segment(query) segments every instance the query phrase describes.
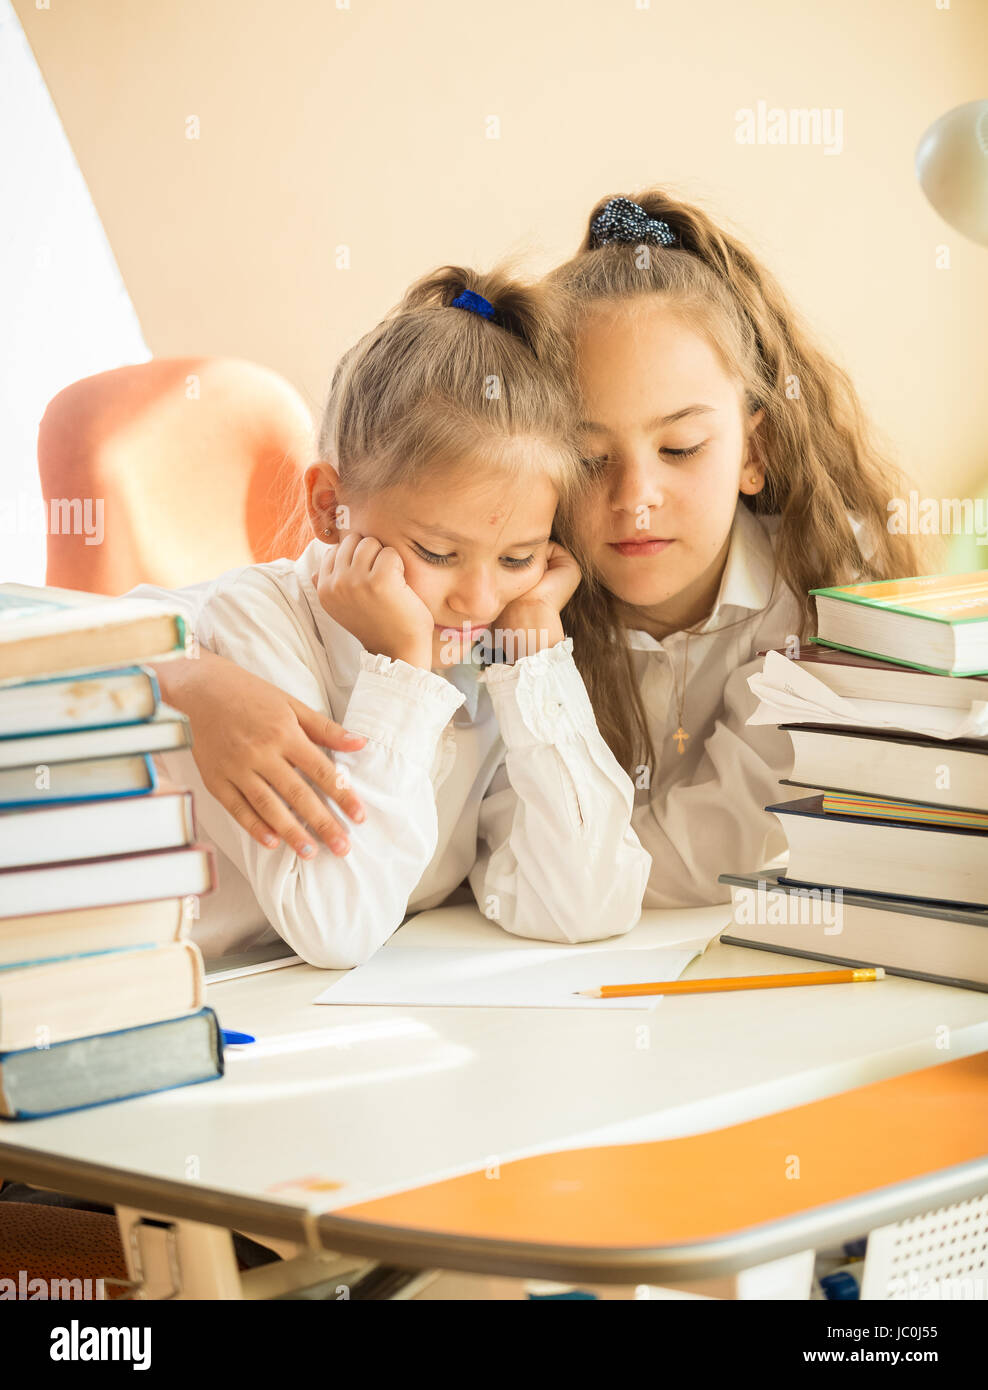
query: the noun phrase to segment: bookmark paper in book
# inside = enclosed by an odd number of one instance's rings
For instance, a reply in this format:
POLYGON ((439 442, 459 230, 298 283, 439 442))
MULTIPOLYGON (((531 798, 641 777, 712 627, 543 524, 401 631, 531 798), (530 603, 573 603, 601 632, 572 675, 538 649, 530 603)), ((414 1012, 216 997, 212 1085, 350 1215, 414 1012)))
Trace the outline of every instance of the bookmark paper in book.
POLYGON ((988 736, 988 702, 973 701, 968 709, 938 708, 871 700, 852 700, 839 696, 809 672, 774 650, 766 654, 763 670, 748 677, 748 686, 761 702, 747 722, 752 725, 791 723, 826 723, 878 729, 896 729, 939 739, 955 739, 988 736))
POLYGON ((700 951, 699 946, 674 949, 587 950, 580 946, 545 946, 524 950, 407 946, 388 943, 367 963, 354 969, 323 991, 314 1003, 413 1006, 578 1008, 647 1010, 655 1007, 661 996, 601 1000, 577 996, 574 992, 607 984, 642 983, 676 980, 700 951))

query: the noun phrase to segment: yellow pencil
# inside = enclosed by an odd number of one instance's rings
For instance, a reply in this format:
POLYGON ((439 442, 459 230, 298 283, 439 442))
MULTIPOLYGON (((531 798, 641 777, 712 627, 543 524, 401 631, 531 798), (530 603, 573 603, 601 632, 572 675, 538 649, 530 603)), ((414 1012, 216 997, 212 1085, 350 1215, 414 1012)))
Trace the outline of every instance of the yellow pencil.
POLYGON ((885 977, 885 969, 877 967, 743 977, 733 977, 622 985, 612 985, 574 992, 583 996, 597 998, 609 998, 667 994, 687 994, 782 987, 850 983, 879 980, 885 977))

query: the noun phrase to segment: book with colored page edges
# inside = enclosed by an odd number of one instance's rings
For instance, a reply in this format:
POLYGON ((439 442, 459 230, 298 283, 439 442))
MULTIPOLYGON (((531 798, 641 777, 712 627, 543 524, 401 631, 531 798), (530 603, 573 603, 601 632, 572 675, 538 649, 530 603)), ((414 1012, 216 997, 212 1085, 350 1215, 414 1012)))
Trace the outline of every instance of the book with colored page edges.
POLYGON ((916 899, 982 908, 988 906, 988 832, 975 829, 824 811, 822 795, 765 807, 779 818, 789 843, 789 860, 781 883, 916 899))
POLYGON ((7 583, 0 585, 0 686, 73 671, 81 672, 158 660, 186 654, 192 636, 181 612, 158 600, 113 597, 51 587, 38 587, 7 583))
POLYGON ((902 801, 843 793, 823 793, 822 808, 825 813, 866 816, 881 819, 898 820, 916 824, 933 824, 988 831, 988 815, 974 812, 902 801))
POLYGON ((969 677, 988 674, 988 570, 962 575, 934 575, 810 590, 816 599, 818 626, 815 642, 940 675, 969 677))

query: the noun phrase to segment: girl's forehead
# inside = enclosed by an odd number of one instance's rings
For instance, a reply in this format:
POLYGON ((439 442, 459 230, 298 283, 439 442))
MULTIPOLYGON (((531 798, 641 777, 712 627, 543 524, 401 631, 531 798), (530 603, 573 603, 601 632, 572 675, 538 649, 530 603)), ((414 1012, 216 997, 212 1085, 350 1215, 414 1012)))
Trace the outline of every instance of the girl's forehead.
POLYGON ((557 490, 551 479, 544 475, 536 473, 527 475, 521 473, 496 476, 461 477, 458 484, 433 490, 430 500, 461 514, 466 513, 480 526, 495 527, 508 523, 515 517, 554 509, 557 498, 557 490))
POLYGON ((624 345, 638 349, 669 350, 688 340, 698 340, 705 344, 706 338, 698 322, 693 322, 686 306, 674 306, 657 295, 644 295, 630 300, 602 301, 590 307, 577 332, 581 349, 593 348, 596 343, 606 344, 607 348, 624 345))
POLYGON ((615 306, 589 316, 581 332, 578 355, 580 384, 584 399, 605 396, 610 400, 639 403, 646 399, 655 406, 655 413, 668 413, 683 406, 685 395, 692 400, 714 394, 721 396, 735 388, 722 357, 699 326, 692 326, 684 314, 671 311, 660 302, 641 310, 636 300, 630 310, 615 306))
POLYGON ((550 477, 536 470, 521 472, 497 470, 480 460, 466 461, 465 466, 431 479, 423 478, 417 483, 393 489, 375 499, 381 508, 432 526, 448 526, 449 530, 464 531, 464 521, 468 521, 470 531, 479 533, 500 530, 521 518, 547 514, 550 519, 558 501, 557 488, 550 477))

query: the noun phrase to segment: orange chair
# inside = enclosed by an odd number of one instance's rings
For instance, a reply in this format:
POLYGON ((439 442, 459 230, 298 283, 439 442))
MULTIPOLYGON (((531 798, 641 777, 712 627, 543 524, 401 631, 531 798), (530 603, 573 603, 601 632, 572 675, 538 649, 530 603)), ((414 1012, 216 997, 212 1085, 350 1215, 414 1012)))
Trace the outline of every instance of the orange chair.
MULTIPOLYGON (((15 1289, 14 1298, 39 1296, 37 1284, 32 1287, 31 1281, 40 1279, 49 1290, 54 1286, 64 1298, 98 1298, 97 1281, 127 1281, 128 1273, 115 1216, 97 1212, 13 1201, 0 1204, 0 1279, 12 1281, 15 1289)), ((104 1291, 107 1298, 119 1298, 125 1291, 123 1282, 106 1283, 104 1291)))
POLYGON ((237 565, 269 561, 286 551, 278 541, 301 489, 301 473, 314 456, 312 419, 304 400, 290 384, 270 369, 238 359, 192 358, 162 359, 101 373, 71 384, 52 399, 39 426, 38 459, 48 525, 46 583, 107 594, 120 594, 145 581, 171 589, 213 577, 237 565))

